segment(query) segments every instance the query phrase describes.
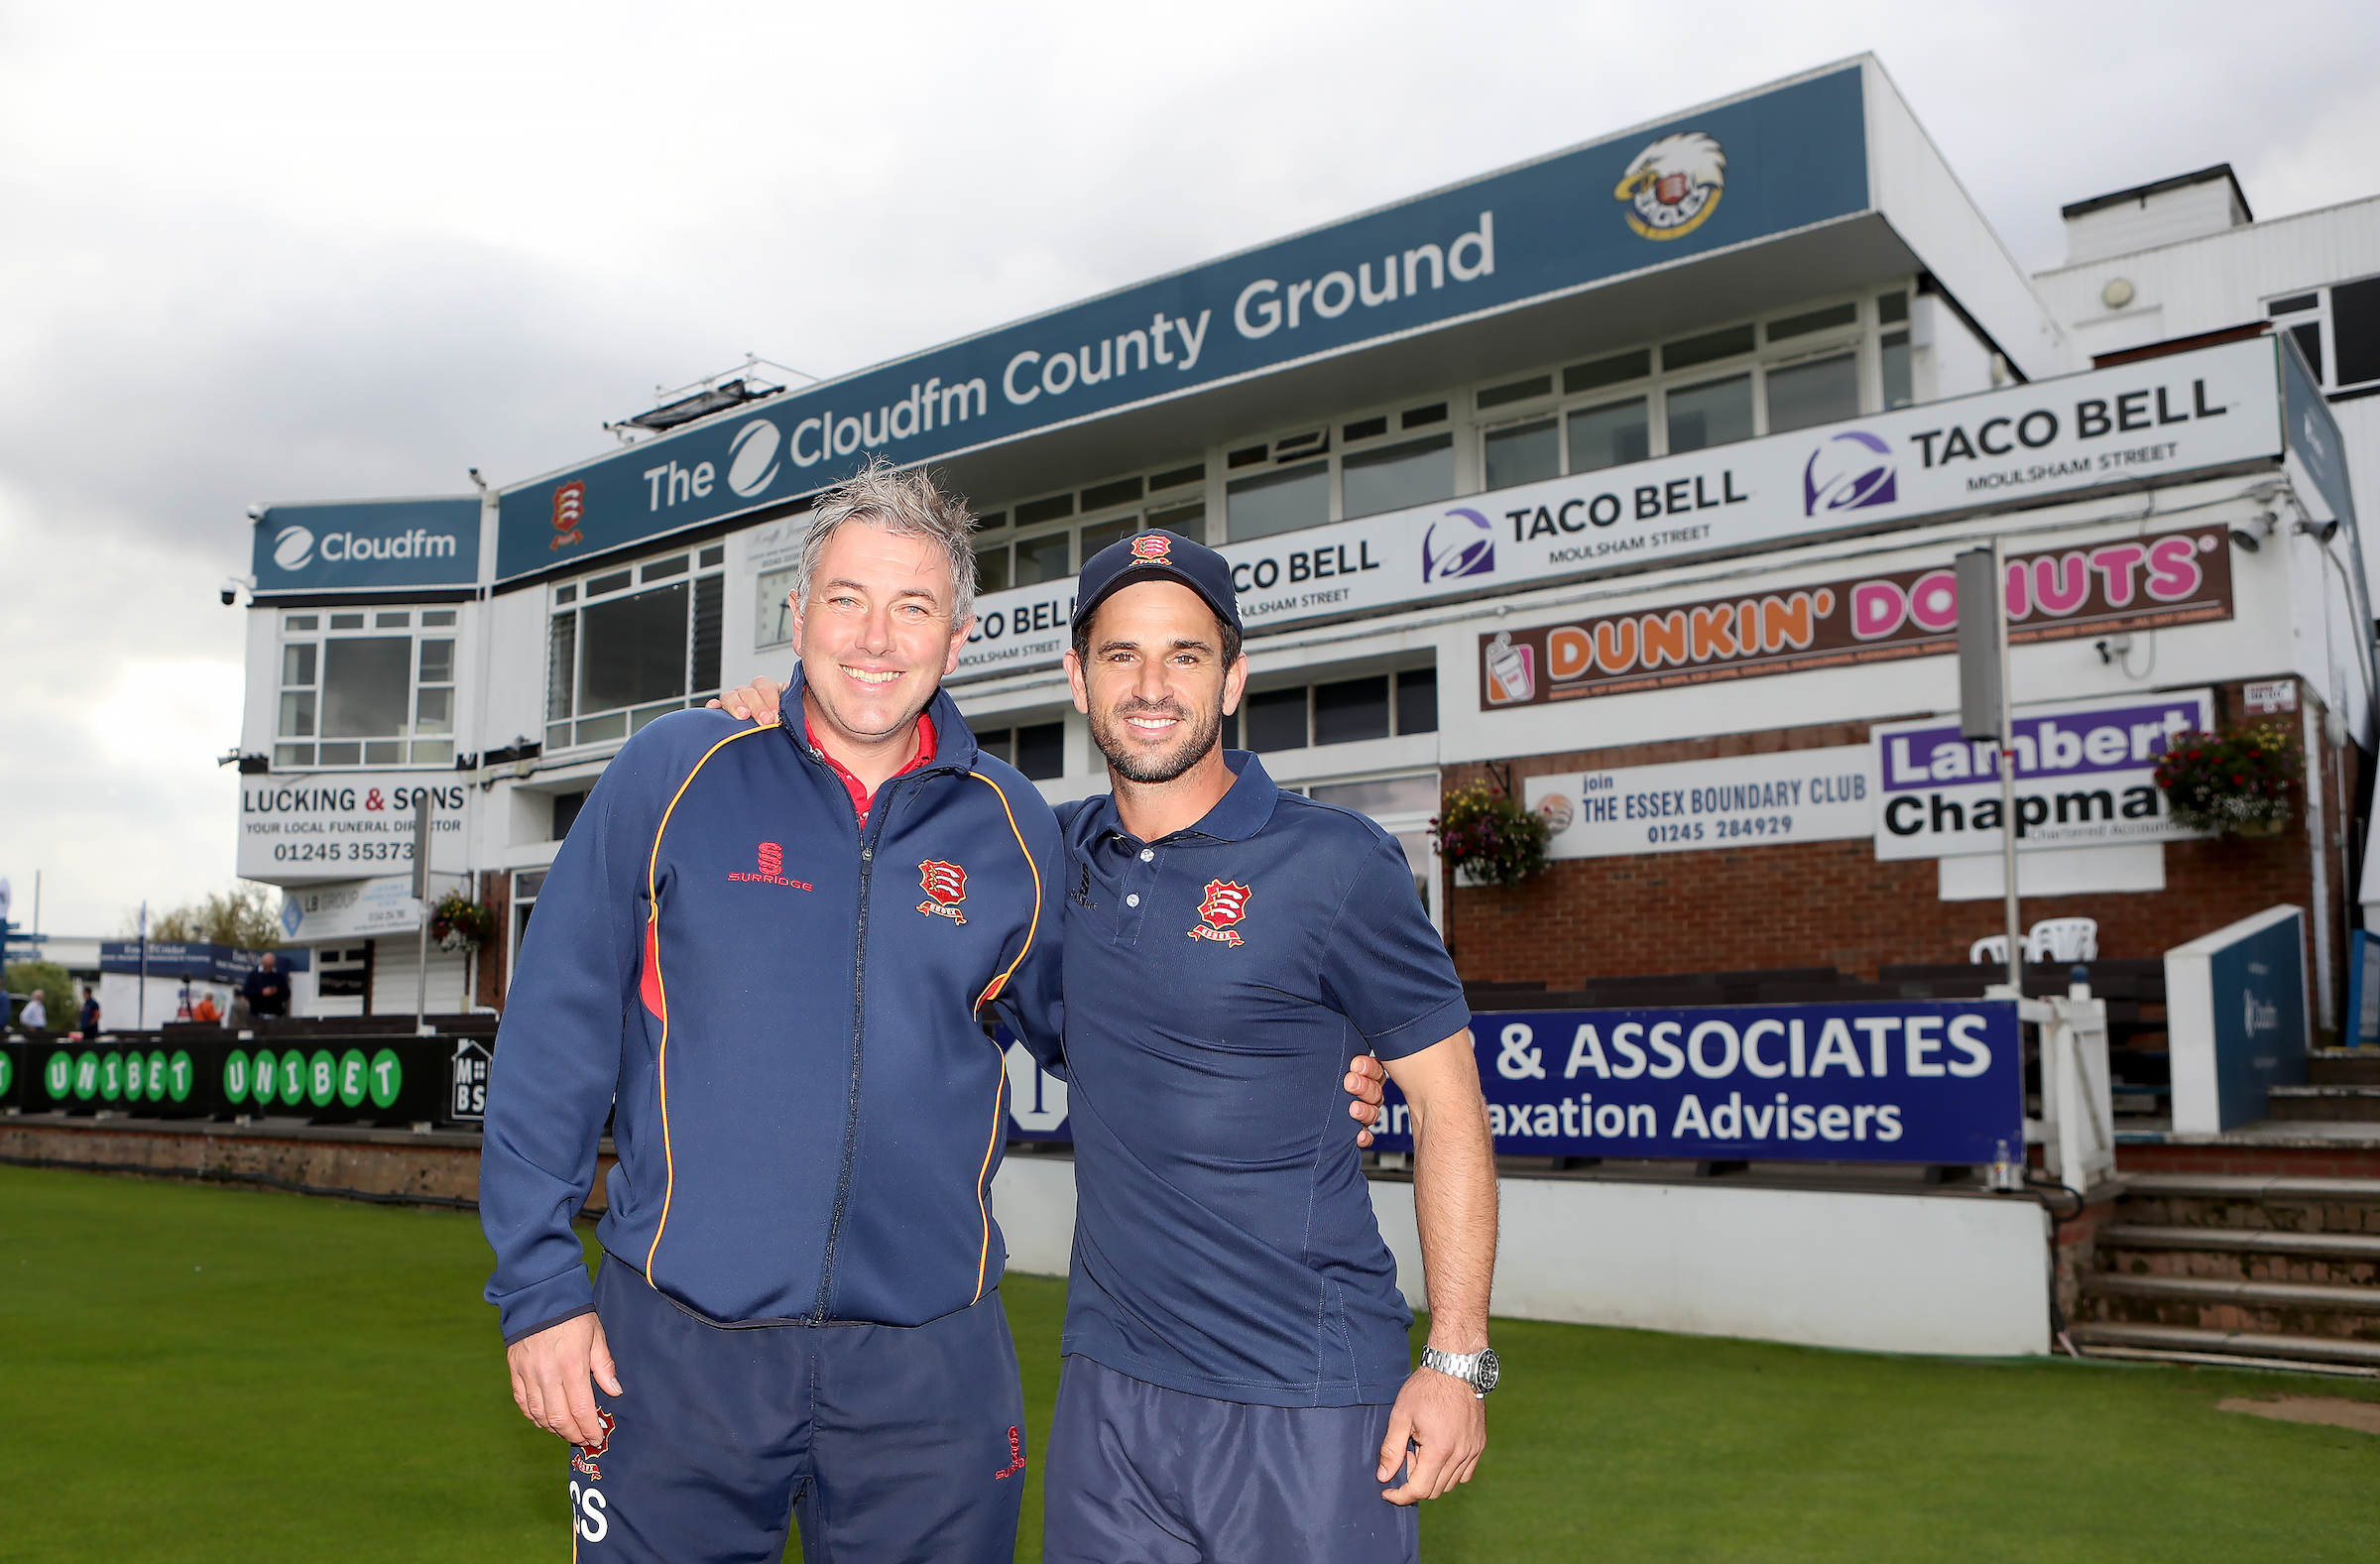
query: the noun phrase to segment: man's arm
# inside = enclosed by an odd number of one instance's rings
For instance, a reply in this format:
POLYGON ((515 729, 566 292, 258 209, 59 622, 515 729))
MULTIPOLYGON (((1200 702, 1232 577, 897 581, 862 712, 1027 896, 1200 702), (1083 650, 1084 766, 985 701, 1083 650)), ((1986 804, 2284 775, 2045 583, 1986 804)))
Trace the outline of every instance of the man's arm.
POLYGON ((632 743, 614 760, 558 854, 524 943, 492 1066, 479 1186, 482 1225, 498 1262, 485 1295, 499 1307, 515 1400, 529 1420, 576 1444, 601 1440, 590 1377, 612 1394, 623 1393, 594 1309, 581 1242, 571 1223, 592 1188, 602 1126, 617 1086, 623 1025, 640 970, 645 853, 651 771, 661 758, 661 742, 632 743))
MULTIPOLYGON (((1387 1073, 1407 1099, 1414 1143, 1414 1196, 1430 1314, 1429 1345, 1447 1354, 1471 1354, 1488 1347, 1488 1310, 1496 1240, 1496 1185, 1490 1134, 1470 1033, 1467 1028, 1428 1048, 1386 1062, 1387 1073)), ((1382 1496, 1402 1505, 1437 1497, 1471 1480, 1486 1443, 1484 1402, 1467 1384, 1431 1368, 1415 1369, 1395 1402, 1375 1478, 1387 1483, 1407 1456, 1408 1440, 1417 1444, 1406 1481, 1382 1496)))

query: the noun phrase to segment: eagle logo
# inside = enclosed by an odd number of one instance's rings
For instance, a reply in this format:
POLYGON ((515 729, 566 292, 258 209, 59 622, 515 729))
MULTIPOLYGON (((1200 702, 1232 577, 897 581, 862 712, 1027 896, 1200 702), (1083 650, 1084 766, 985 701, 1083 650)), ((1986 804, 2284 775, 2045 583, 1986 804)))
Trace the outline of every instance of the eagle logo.
POLYGON ((1720 143, 1705 133, 1689 132, 1661 138, 1643 149, 1628 166, 1612 195, 1629 206, 1625 220, 1640 237, 1668 241, 1686 235, 1706 221, 1718 205, 1723 191, 1726 159, 1720 143))
POLYGON ((1245 943, 1244 937, 1234 926, 1245 918, 1251 889, 1245 885, 1217 880, 1207 883, 1198 912, 1203 922, 1187 931, 1189 936, 1237 946, 1245 943))
POLYGON ((920 863, 920 885, 928 900, 918 903, 916 910, 923 914, 946 916, 963 925, 967 920, 960 908, 966 895, 966 873, 963 867, 951 862, 928 860, 920 863))
POLYGON ((617 1425, 616 1416, 607 1410, 597 1409, 601 1432, 592 1444, 574 1446, 570 1466, 592 1480, 601 1481, 602 1475, 594 1462, 607 1452, 609 1441, 617 1425))

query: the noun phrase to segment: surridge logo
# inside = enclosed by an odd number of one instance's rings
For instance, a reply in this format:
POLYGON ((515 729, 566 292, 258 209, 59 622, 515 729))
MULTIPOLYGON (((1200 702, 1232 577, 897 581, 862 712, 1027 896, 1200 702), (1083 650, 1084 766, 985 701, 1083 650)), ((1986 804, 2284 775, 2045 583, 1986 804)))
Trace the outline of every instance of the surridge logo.
POLYGON ((557 486, 553 494, 551 524, 556 536, 549 543, 549 551, 582 541, 580 526, 584 516, 586 486, 582 480, 572 480, 557 486))
POLYGON ((916 910, 923 914, 945 916, 963 925, 967 920, 960 906, 966 897, 966 873, 963 867, 951 862, 929 860, 919 863, 921 888, 928 899, 917 904, 916 910))
POLYGON ((1716 209, 1723 193, 1726 161, 1721 144, 1707 134, 1692 131, 1661 138, 1643 149, 1628 166, 1612 195, 1629 206, 1625 220, 1638 235, 1655 241, 1679 238, 1699 227, 1716 209))
POLYGON ((1244 937, 1234 926, 1245 918, 1251 892, 1250 886, 1212 879, 1204 888, 1204 896, 1198 910, 1202 922, 1187 931, 1188 936, 1236 946, 1246 943, 1244 937))
POLYGON ((1894 504, 1897 500, 1897 467, 1889 445, 1883 438, 1861 429, 1837 433, 1814 450, 1805 467, 1805 515, 1894 504))
POLYGON ((730 882, 755 882, 808 891, 815 889, 811 883, 785 877, 782 873, 782 845, 773 842, 758 843, 756 854, 756 872, 731 872, 727 877, 730 882))
POLYGON ((1495 566, 1495 541, 1492 522, 1478 510, 1456 507, 1432 524, 1424 538, 1421 579, 1425 582, 1493 573, 1495 566))

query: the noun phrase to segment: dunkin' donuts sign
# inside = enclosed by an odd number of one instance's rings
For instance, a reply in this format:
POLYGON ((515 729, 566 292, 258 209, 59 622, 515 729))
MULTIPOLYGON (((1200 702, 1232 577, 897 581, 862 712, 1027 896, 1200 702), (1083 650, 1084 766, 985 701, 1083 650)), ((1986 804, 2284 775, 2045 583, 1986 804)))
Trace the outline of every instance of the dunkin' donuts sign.
MULTIPOLYGON (((1605 616, 1534 629, 1481 636, 1481 699, 1486 710, 1953 652, 1959 615, 1954 571, 1947 566, 1605 616)), ((2161 535, 2012 556, 2006 560, 2005 585, 2013 643, 2139 631, 2229 619, 2233 611, 2228 549, 2222 527, 2202 527, 2161 535)))

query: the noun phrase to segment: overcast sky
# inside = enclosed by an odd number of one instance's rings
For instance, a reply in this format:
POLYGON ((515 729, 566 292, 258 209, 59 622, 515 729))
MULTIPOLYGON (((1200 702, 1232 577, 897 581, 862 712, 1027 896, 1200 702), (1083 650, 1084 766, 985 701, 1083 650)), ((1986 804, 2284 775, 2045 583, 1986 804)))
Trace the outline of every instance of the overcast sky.
POLYGON ((2061 260, 2059 204, 2228 160, 2261 218, 2380 191, 2380 8, 2365 4, 1333 4, 1073 5, 522 4, 0 3, 0 865, 27 919, 39 868, 47 931, 114 934, 137 902, 178 902, 231 884, 237 779, 213 761, 236 743, 244 616, 217 603, 222 577, 245 569, 252 502, 467 491, 466 467, 509 483, 610 446, 599 424, 753 352, 825 376, 850 370, 1865 51, 1876 52, 1969 191, 2028 269, 2061 260))

